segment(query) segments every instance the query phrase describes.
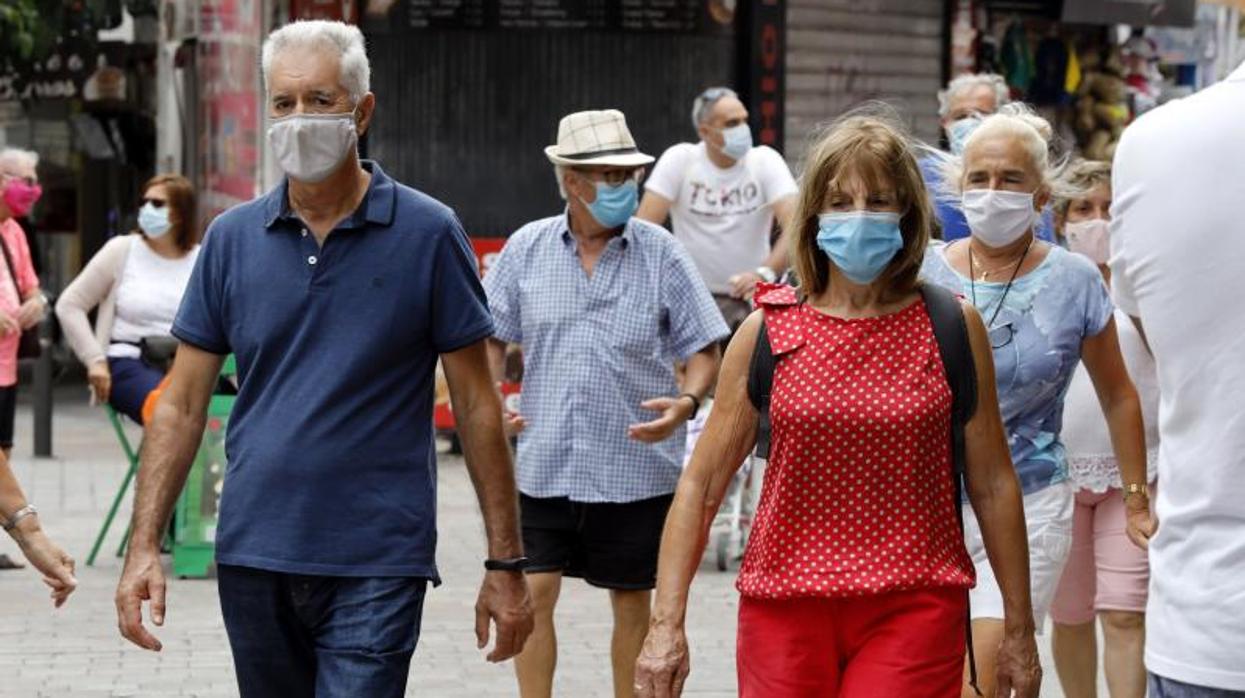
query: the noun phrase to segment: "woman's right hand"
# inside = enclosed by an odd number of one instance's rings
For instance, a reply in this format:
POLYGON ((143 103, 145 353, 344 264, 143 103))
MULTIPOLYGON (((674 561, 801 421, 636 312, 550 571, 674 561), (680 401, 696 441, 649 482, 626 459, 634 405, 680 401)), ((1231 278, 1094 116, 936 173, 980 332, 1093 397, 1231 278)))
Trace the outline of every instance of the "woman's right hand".
POLYGON ((52 589, 52 597, 55 607, 61 607, 77 587, 78 582, 74 576, 75 563, 73 559, 47 537, 39 526, 32 524, 28 529, 23 521, 12 533, 26 559, 38 570, 42 573, 44 582, 52 589))
POLYGON ((21 333, 21 328, 17 319, 4 312, 0 312, 0 337, 6 337, 14 333, 21 333))
POLYGON ((637 660, 634 686, 636 698, 679 698, 690 671, 689 650, 684 629, 654 622, 651 626, 640 655, 637 660))
POLYGON ((106 360, 100 360, 89 366, 87 378, 94 395, 96 402, 101 404, 107 403, 110 397, 111 387, 111 376, 109 367, 106 360))

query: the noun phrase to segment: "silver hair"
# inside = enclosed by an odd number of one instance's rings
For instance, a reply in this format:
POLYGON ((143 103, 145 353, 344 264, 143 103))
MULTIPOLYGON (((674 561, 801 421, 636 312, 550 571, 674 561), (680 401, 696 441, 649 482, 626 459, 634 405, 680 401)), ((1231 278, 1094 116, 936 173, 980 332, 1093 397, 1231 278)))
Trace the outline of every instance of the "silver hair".
POLYGON ((698 129, 700 125, 707 121, 714 105, 723 98, 738 98, 737 92, 727 87, 711 87, 700 93, 694 100, 692 110, 692 120, 694 128, 698 129))
POLYGON ((370 66, 362 33, 357 26, 335 21, 311 20, 290 23, 272 32, 263 43, 261 62, 265 87, 269 84, 272 64, 276 55, 291 48, 312 48, 334 51, 340 60, 340 83, 346 88, 353 104, 357 104, 370 90, 370 66))
MULTIPOLYGON (((983 119, 981 124, 968 139, 965 145, 965 154, 971 149, 974 143, 989 137, 1003 136, 1019 140, 1029 156, 1030 163, 1040 175, 1041 186, 1049 190, 1055 199, 1075 196, 1076 192, 1067 184, 1063 175, 1068 165, 1068 157, 1053 157, 1052 152, 1055 145, 1054 131, 1050 123, 1025 103, 1014 102, 1002 106, 998 112, 983 119)), ((942 185, 936 195, 941 200, 959 201, 963 193, 964 158, 935 150, 931 148, 924 148, 927 156, 938 158, 938 166, 942 173, 942 185)))
POLYGON ((1010 102, 1010 90, 1004 78, 1000 75, 989 73, 979 73, 961 75, 953 79, 946 88, 938 93, 940 119, 946 117, 950 113, 952 100, 959 95, 982 86, 991 88, 994 92, 996 101, 996 108, 1000 108, 1010 102))
POLYGON ((12 147, 4 147, 0 152, 0 165, 10 163, 14 163, 20 166, 27 166, 32 169, 37 167, 39 160, 39 154, 33 151, 12 147))
POLYGON ((568 196, 563 182, 566 170, 565 166, 559 165, 555 165, 554 168, 555 177, 557 182, 559 194, 563 200, 567 200, 568 196))

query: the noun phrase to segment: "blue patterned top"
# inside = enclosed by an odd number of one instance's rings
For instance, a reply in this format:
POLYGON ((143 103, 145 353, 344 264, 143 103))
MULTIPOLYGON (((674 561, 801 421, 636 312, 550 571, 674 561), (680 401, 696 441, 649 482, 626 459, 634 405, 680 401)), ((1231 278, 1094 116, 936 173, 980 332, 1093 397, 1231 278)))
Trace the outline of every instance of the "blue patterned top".
MULTIPOLYGON (((1113 306, 1099 270, 1086 258, 1054 246, 1035 270, 1016 279, 993 325, 988 327, 993 351, 999 401, 1013 461, 1025 494, 1036 492, 1067 479, 1065 452, 1060 438, 1065 394, 1081 355, 1082 341, 1103 331, 1112 317, 1113 306)), ((944 258, 946 244, 936 243, 928 249, 922 269, 923 277, 972 299, 970 279, 955 271, 944 258)), ((999 282, 976 282, 977 307, 986 323, 993 315, 1006 284, 999 282)))
POLYGON ((532 497, 565 497, 578 502, 629 502, 673 493, 680 475, 685 433, 683 426, 662 443, 648 444, 628 438, 628 426, 656 419, 661 414, 640 408, 647 399, 678 394, 673 365, 728 335, 722 316, 685 249, 663 228, 632 217, 620 235, 609 242, 589 277, 584 271, 565 214, 529 223, 511 237, 483 280, 499 340, 521 344, 525 356, 521 411, 528 423, 518 443, 517 481, 520 491, 532 497))

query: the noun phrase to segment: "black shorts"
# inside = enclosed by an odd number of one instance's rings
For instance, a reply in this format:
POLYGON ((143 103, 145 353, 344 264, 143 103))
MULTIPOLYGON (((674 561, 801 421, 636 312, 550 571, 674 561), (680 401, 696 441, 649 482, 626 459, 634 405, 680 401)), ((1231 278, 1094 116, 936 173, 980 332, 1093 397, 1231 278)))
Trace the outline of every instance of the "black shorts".
POLYGON ((647 590, 655 587, 658 555, 662 530, 674 494, 626 503, 578 503, 565 498, 534 498, 520 493, 521 518, 525 553, 530 561, 527 572, 532 573, 560 571, 567 576, 582 578, 593 586, 618 590, 647 590))
POLYGON ((0 388, 0 448, 8 449, 13 446, 14 438, 17 385, 0 388))

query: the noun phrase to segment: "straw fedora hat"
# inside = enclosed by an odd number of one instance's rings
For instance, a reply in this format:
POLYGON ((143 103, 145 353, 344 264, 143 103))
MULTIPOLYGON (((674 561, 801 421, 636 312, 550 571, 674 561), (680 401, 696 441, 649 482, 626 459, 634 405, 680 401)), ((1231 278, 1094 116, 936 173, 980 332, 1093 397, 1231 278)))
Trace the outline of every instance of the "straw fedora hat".
POLYGON ((588 165, 626 167, 640 167, 654 162, 655 158, 639 151, 627 126, 623 113, 617 110, 577 112, 564 117, 559 123, 557 143, 545 148, 545 154, 553 164, 571 167, 588 165))

